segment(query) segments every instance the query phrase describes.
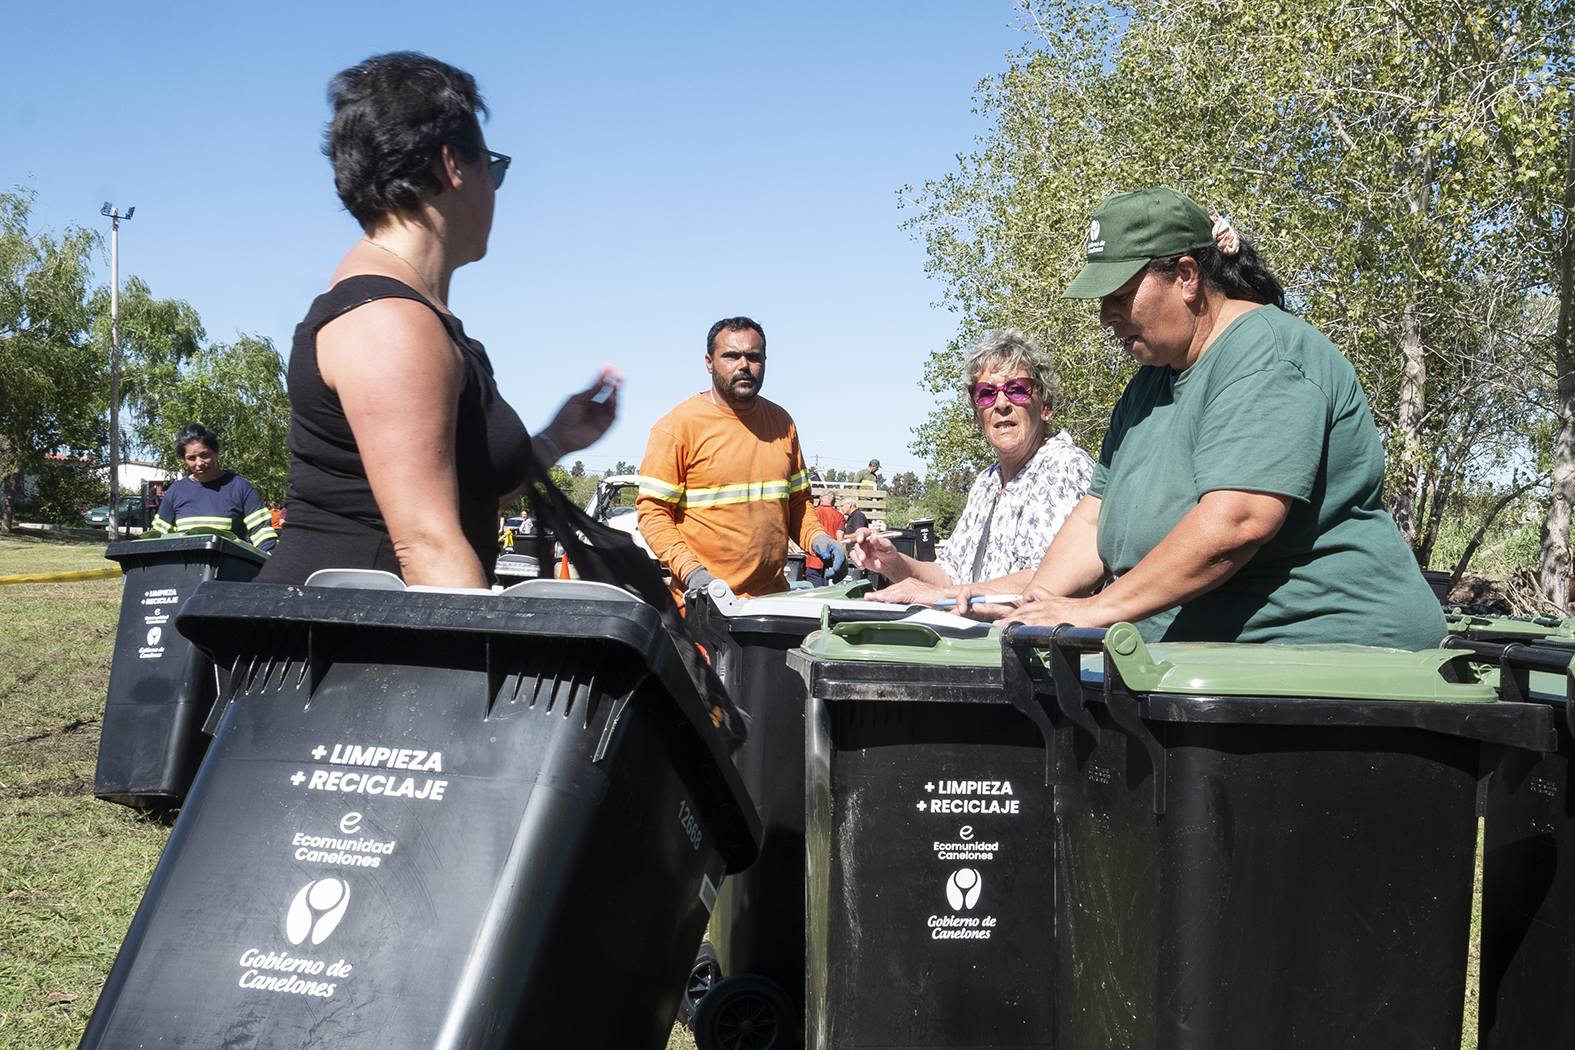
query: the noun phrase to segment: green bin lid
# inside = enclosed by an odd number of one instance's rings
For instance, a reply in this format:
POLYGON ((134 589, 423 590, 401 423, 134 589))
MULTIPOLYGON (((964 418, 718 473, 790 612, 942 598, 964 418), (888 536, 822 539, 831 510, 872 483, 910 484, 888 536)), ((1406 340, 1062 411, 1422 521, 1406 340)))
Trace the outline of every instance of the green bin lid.
MULTIPOLYGON (((1475 681, 1449 682, 1439 672, 1452 662, 1464 678, 1478 677, 1478 669, 1463 651, 1437 649, 1418 652, 1347 644, 1291 645, 1232 643, 1170 643, 1147 646, 1131 624, 1116 624, 1107 635, 1106 648, 1128 687, 1139 692, 1196 695, 1486 703, 1496 701, 1495 680, 1488 674, 1475 681)), ((951 638, 923 624, 896 621, 880 623, 846 623, 809 635, 801 648, 819 659, 999 668, 1001 660, 1000 630, 951 638)), ((1084 676, 1101 668, 1099 653, 1084 658, 1084 676)))
POLYGON ((943 635, 929 625, 898 621, 848 622, 809 634, 801 645, 804 652, 821 659, 843 661, 1001 668, 1001 629, 991 628, 964 635, 943 635))
POLYGON ((1451 633, 1481 632, 1502 636, 1525 636, 1528 640, 1546 638, 1559 638, 1575 641, 1575 619, 1537 621, 1528 619, 1491 615, 1463 614, 1457 617, 1451 617, 1447 627, 1451 633))

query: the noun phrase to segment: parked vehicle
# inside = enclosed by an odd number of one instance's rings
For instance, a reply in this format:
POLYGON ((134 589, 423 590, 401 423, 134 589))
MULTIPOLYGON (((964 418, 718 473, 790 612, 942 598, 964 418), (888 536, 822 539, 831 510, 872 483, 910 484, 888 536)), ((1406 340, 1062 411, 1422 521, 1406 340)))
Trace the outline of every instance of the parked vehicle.
MULTIPOLYGON (((117 518, 119 525, 124 526, 130 524, 142 524, 141 518, 144 505, 141 495, 127 495, 121 497, 117 518)), ((103 527, 108 524, 110 509, 107 505, 89 510, 84 514, 83 521, 88 527, 103 527)))
POLYGON ((639 477, 635 475, 613 475, 602 480, 585 508, 586 513, 615 529, 625 532, 632 537, 637 545, 656 561, 656 556, 638 529, 634 501, 639 485, 639 477))

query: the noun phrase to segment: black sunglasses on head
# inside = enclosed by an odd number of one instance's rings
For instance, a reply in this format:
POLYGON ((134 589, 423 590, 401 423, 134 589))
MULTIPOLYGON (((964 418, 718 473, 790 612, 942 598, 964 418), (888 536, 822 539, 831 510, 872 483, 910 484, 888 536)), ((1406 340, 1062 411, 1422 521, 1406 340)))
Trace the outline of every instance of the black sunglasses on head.
POLYGON ((501 188, 508 168, 511 163, 512 157, 488 150, 490 160, 489 169, 494 182, 495 189, 501 188))

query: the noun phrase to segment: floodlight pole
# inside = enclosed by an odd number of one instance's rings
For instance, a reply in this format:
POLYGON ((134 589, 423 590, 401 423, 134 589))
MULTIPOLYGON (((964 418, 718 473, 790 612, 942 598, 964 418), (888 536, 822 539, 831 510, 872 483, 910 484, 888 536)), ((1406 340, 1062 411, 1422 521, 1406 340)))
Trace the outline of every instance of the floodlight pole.
POLYGON ((107 528, 108 537, 113 541, 119 538, 118 506, 119 502, 118 470, 119 466, 118 415, 120 364, 120 353, 118 323, 118 230, 122 219, 131 220, 135 209, 131 206, 123 216, 113 204, 106 202, 101 209, 101 214, 112 219, 111 250, 111 346, 110 363, 109 510, 107 528))

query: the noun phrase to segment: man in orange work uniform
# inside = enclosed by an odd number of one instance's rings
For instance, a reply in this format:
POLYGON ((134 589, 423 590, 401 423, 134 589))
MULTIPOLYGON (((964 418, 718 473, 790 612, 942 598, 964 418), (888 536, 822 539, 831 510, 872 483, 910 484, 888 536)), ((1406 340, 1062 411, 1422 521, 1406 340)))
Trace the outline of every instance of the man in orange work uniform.
POLYGON ((638 527, 654 553, 670 571, 675 599, 681 603, 683 592, 705 587, 714 579, 722 579, 737 595, 747 597, 787 590, 784 574, 788 538, 840 569, 846 555, 810 510, 809 481, 794 422, 783 408, 759 396, 765 368, 765 337, 761 325, 745 316, 719 320, 708 333, 705 361, 712 387, 683 401, 653 426, 641 467, 637 511, 638 527))

